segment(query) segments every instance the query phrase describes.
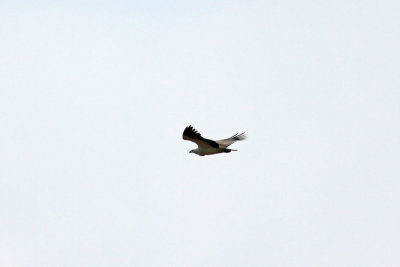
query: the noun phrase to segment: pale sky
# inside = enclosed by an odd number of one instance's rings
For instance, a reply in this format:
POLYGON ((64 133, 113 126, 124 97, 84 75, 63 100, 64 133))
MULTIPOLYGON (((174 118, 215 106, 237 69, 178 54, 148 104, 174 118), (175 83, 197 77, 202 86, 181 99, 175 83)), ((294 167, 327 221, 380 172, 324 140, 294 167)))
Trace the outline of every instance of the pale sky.
POLYGON ((5 1, 0 3, 0 263, 1 267, 89 266, 400 266, 400 51, 400 1, 393 1, 51 1, 5 1), (183 129, 190 124, 211 140, 226 138, 237 132, 247 131, 248 140, 231 145, 239 152, 202 157, 188 153, 196 144, 182 140, 183 129))

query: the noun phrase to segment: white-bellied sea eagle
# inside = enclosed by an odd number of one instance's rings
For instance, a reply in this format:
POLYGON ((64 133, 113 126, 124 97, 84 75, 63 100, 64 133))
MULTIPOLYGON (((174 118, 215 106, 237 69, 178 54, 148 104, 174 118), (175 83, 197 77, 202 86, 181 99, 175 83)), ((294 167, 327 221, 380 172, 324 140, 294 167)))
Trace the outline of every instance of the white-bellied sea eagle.
POLYGON ((196 130, 190 125, 186 127, 183 133, 183 139, 191 141, 197 144, 198 148, 190 151, 189 153, 194 153, 201 156, 214 154, 221 153, 228 153, 232 151, 238 151, 234 149, 228 149, 228 147, 235 142, 243 140, 247 137, 245 133, 238 134, 238 133, 229 138, 215 141, 213 140, 203 138, 200 133, 196 130))

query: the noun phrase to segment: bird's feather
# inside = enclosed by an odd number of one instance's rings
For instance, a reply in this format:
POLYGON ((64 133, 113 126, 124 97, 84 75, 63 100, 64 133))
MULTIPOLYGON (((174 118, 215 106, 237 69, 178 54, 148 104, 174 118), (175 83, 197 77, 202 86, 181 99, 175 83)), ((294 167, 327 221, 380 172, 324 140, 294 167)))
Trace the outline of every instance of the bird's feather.
POLYGON ((232 144, 237 141, 239 141, 243 140, 247 138, 246 134, 244 132, 240 134, 238 134, 238 133, 229 138, 220 140, 217 140, 216 143, 218 143, 220 148, 226 148, 232 144))
POLYGON ((197 147, 208 147, 219 148, 219 147, 218 143, 212 140, 203 138, 200 133, 196 130, 190 125, 187 127, 186 127, 183 133, 183 138, 184 140, 188 140, 194 142, 199 146, 197 147))

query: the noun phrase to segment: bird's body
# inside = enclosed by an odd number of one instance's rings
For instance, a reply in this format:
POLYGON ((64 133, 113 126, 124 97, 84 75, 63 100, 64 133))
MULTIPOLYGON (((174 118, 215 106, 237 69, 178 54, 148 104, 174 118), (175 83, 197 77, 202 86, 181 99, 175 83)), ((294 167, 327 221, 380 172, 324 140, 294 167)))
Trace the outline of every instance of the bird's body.
POLYGON ((194 142, 198 145, 198 148, 190 151, 190 153, 194 153, 201 156, 214 154, 221 153, 228 153, 232 151, 238 151, 233 149, 228 149, 228 147, 235 142, 238 141, 244 140, 246 137, 245 133, 236 134, 229 138, 216 141, 204 138, 190 125, 186 127, 183 133, 183 139, 194 142))
POLYGON ((238 150, 229 149, 225 149, 209 147, 199 147, 199 148, 191 150, 190 152, 201 156, 208 155, 216 154, 221 153, 228 153, 232 151, 236 151, 238 150))

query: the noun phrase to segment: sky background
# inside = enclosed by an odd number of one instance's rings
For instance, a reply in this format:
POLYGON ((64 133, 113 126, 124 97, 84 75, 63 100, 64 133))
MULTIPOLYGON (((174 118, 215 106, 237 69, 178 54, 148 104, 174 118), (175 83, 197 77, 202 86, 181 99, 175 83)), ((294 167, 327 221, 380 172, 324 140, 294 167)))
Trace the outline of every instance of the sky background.
POLYGON ((2 0, 0 7, 0 265, 5 266, 276 266, 400 266, 400 52, 400 1, 393 1, 118 1, 14 1, 2 0), (211 140, 226 138, 237 132, 247 131, 249 139, 232 145, 239 152, 202 157, 187 153, 197 145, 182 140, 182 132, 189 123, 211 140))

